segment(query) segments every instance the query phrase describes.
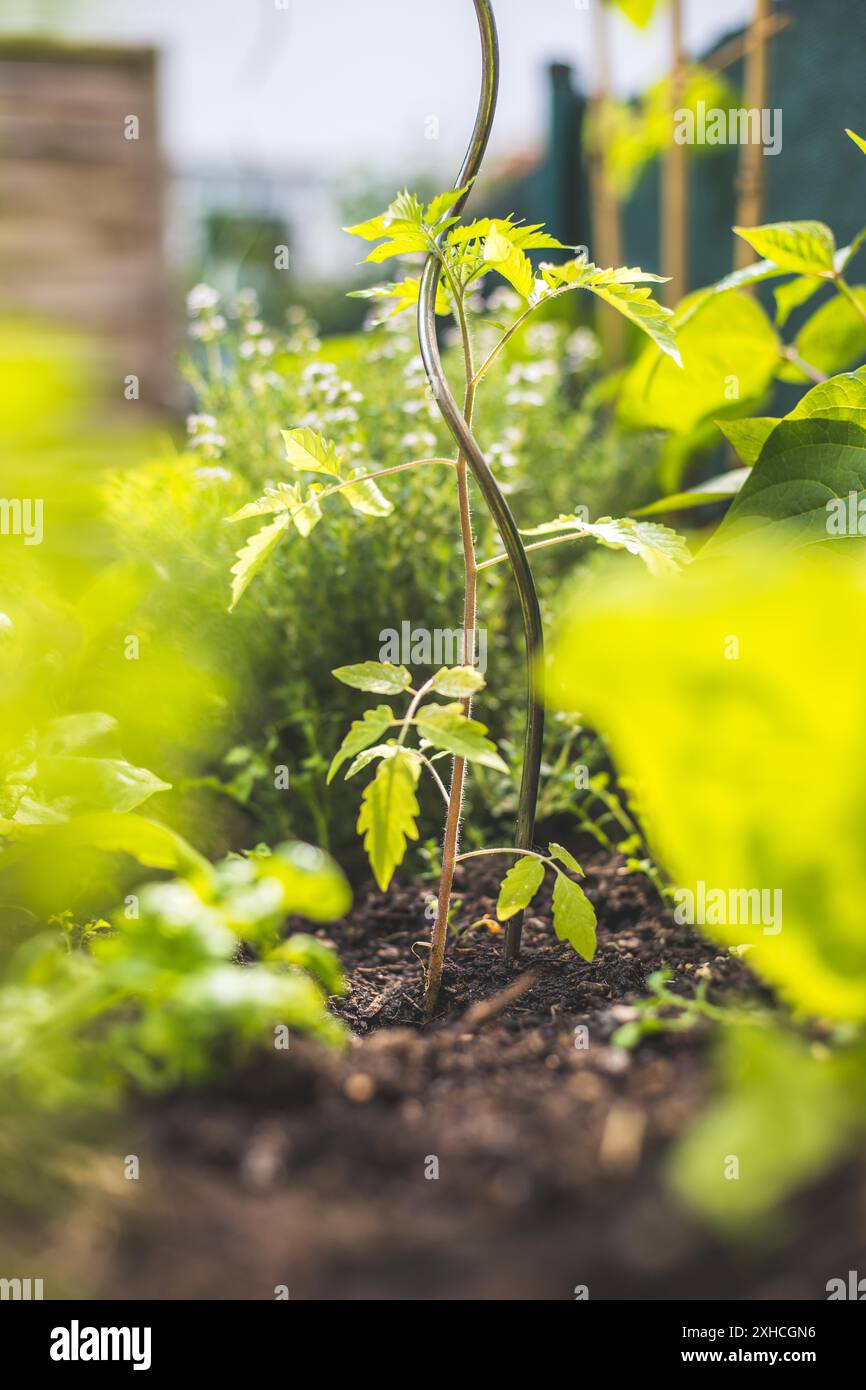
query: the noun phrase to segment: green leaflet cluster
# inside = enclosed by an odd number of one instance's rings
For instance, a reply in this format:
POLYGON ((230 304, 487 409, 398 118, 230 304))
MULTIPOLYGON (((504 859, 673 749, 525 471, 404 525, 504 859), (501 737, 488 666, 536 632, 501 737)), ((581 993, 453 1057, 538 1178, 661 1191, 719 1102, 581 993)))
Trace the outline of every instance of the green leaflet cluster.
POLYGON ((307 427, 282 431, 287 461, 296 474, 318 473, 331 480, 330 484, 281 481, 266 490, 263 496, 234 513, 228 520, 234 522, 271 514, 276 518, 251 537, 238 553, 236 562, 232 569, 232 608, 236 605, 250 582, 266 562, 283 535, 292 527, 303 537, 307 537, 322 517, 321 503, 327 496, 338 495, 343 497, 352 510, 362 515, 380 517, 391 513, 393 506, 383 495, 374 480, 363 476, 363 470, 347 466, 334 445, 307 427))
POLYGON ((443 668, 416 690, 406 667, 373 661, 337 668, 333 674, 346 685, 374 694, 404 695, 410 698, 404 717, 398 716, 390 704, 380 704, 353 722, 329 768, 329 783, 347 761, 346 781, 376 762, 376 774, 364 791, 358 824, 376 881, 384 892, 404 857, 408 841, 418 839, 416 786, 425 767, 439 780, 434 763, 449 755, 473 761, 499 772, 508 771, 484 725, 468 716, 462 702, 485 685, 483 677, 471 667, 443 668), (410 732, 419 740, 416 747, 407 743, 410 732), (393 737, 380 742, 390 728, 397 731, 393 737), (429 696, 444 696, 448 702, 430 701, 429 696))
MULTIPOLYGON (((537 271, 527 252, 570 249, 543 229, 543 224, 521 224, 511 217, 500 219, 483 218, 463 223, 448 213, 467 189, 444 192, 424 208, 415 196, 404 191, 381 215, 345 229, 351 234, 378 243, 365 260, 378 264, 395 257, 438 250, 442 258, 444 276, 436 311, 446 313, 451 302, 462 297, 486 272, 496 272, 527 302, 520 318, 551 299, 571 290, 585 289, 612 306, 642 330, 678 364, 680 359, 671 328, 672 312, 652 299, 650 286, 665 278, 633 268, 601 269, 580 256, 557 265, 542 263, 537 271)), ((394 300, 392 315, 417 305, 420 277, 409 278, 354 293, 360 297, 394 300)))
POLYGON ((523 854, 506 874, 501 885, 496 909, 498 919, 504 922, 529 906, 541 885, 547 869, 555 874, 553 894, 553 927, 558 938, 569 942, 578 954, 588 961, 593 958, 596 948, 596 913, 580 885, 567 876, 566 869, 583 878, 583 870, 572 854, 560 844, 551 842, 547 857, 530 851, 523 854))

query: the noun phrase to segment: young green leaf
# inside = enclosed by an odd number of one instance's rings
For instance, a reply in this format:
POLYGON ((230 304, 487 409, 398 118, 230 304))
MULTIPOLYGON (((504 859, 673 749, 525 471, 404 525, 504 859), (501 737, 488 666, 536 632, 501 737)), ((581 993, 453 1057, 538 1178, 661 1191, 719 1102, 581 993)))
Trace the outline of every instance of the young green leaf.
POLYGON ((279 482, 274 485, 266 488, 264 494, 254 501, 245 505, 226 519, 230 524, 257 516, 278 513, 288 510, 297 504, 298 496, 298 485, 279 482))
POLYGON ((345 773, 345 780, 349 780, 376 760, 391 757, 396 743, 392 740, 384 744, 379 744, 365 749, 358 753, 345 773))
POLYGON ((323 438, 310 428, 304 427, 290 430, 280 430, 285 446, 287 461, 298 471, 322 473, 334 478, 340 478, 341 466, 334 443, 323 438))
POLYGON ((818 221, 804 220, 795 222, 778 222, 751 228, 734 226, 732 230, 752 247, 758 255, 770 259, 780 270, 828 278, 834 273, 835 240, 831 228, 818 221))
POLYGON ((520 295, 527 299, 532 295, 535 285, 535 272, 529 259, 510 237, 494 225, 485 239, 484 252, 484 262, 490 265, 510 283, 520 295))
POLYGON ((590 962, 596 951, 596 913, 580 886, 557 870, 553 896, 553 922, 555 933, 559 939, 569 941, 577 953, 590 962))
POLYGON ((404 748, 395 748, 391 755, 380 763, 375 777, 365 789, 357 825, 358 833, 364 835, 364 843, 376 881, 382 891, 387 889, 395 870, 404 858, 408 841, 418 839, 417 817, 420 810, 415 793, 421 766, 417 753, 404 748))
POLYGON ((431 687, 433 691, 452 698, 466 698, 484 687, 485 681, 481 673, 471 666, 459 666, 452 668, 442 668, 433 677, 431 687))
MULTIPOLYGON (((396 282, 349 292, 348 297, 367 299, 377 299, 394 300, 393 308, 386 318, 392 318, 405 311, 415 309, 419 298, 420 277, 416 276, 396 282)), ((440 279, 437 288, 435 312, 443 316, 450 313, 450 305, 444 281, 440 279)))
POLYGON ((393 504, 385 497, 376 483, 371 478, 343 487, 341 494, 356 513, 378 517, 387 516, 393 512, 393 504))
POLYGON ((284 486, 283 495, 288 505, 288 519, 302 537, 306 538, 322 518, 322 513, 317 494, 321 490, 318 484, 311 484, 308 492, 305 497, 300 483, 284 486))
POLYGON ((424 213, 424 220, 430 227, 436 227, 439 223, 471 186, 474 181, 474 178, 462 187, 445 191, 434 198, 428 205, 424 213))
POLYGON ((637 521, 630 517, 615 519, 604 517, 595 523, 586 522, 574 515, 562 515, 555 520, 521 532, 526 536, 540 536, 574 531, 575 535, 592 537, 600 544, 613 549, 624 549, 640 558, 653 575, 677 572, 692 560, 685 540, 675 531, 656 522, 637 521))
POLYGON ((253 535, 237 553, 236 561, 231 571, 233 576, 231 594, 230 612, 234 609, 251 581, 270 557, 286 530, 289 523, 288 512, 253 535))
POLYGON ((584 872, 578 862, 570 852, 560 844, 556 842, 551 842, 548 847, 549 853, 551 857, 559 862, 565 867, 584 877, 584 872))
POLYGON ((361 719, 353 721, 339 749, 331 762, 327 776, 327 784, 331 782, 339 769, 347 759, 352 758, 375 742, 393 722, 394 716, 390 706, 383 704, 374 709, 365 711, 361 719))
POLYGON ((436 747, 497 771, 507 772, 507 768, 492 742, 485 736, 487 732, 486 726, 475 720, 467 718, 460 704, 422 707, 415 718, 420 736, 436 747))
POLYGON ((649 336, 656 345, 681 368, 682 362, 674 331, 672 311, 654 300, 649 285, 663 282, 664 278, 636 267, 622 267, 615 269, 602 269, 582 259, 576 259, 559 265, 542 267, 542 276, 549 289, 555 293, 570 289, 586 289, 616 309, 649 336))
POLYGON ((396 694, 411 687, 411 675, 405 667, 386 662, 367 661, 334 669, 331 673, 343 683, 357 689, 379 694, 396 694))
POLYGON ((528 906, 544 879, 545 866, 542 860, 522 855, 507 872, 500 887, 496 910, 496 915, 500 923, 506 921, 528 906))

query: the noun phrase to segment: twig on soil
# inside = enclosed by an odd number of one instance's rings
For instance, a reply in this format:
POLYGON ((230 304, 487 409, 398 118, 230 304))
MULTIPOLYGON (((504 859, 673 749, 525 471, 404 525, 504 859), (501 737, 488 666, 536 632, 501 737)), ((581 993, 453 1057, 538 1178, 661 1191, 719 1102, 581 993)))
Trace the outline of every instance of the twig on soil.
POLYGON ((536 973, 529 969, 503 989, 491 997, 472 1006, 463 1018, 454 1025, 455 1030, 462 1032, 477 1030, 498 1016, 536 983, 536 973))

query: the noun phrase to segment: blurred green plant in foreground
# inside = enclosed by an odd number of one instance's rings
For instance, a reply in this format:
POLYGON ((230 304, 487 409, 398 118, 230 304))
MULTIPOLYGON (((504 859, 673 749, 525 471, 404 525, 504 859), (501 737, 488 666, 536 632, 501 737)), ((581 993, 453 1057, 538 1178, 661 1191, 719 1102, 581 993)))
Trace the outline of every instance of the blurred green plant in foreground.
POLYGON ((797 549, 775 546, 765 533, 710 552, 675 582, 644 583, 641 575, 608 576, 604 587, 585 585, 565 620, 554 666, 554 701, 561 707, 577 709, 609 736, 618 765, 635 780, 652 849, 676 885, 715 904, 698 922, 699 930, 725 947, 734 948, 790 1009, 789 1022, 777 1011, 759 1027, 734 1015, 722 1029, 719 1048, 725 1091, 677 1151, 672 1167, 676 1183, 695 1205, 724 1222, 745 1226, 789 1190, 812 1177, 866 1125, 866 938, 863 928, 866 865, 861 829, 866 819, 866 678, 860 634, 866 621, 866 573, 860 553, 846 544, 797 549), (755 890, 777 893, 781 911, 770 922, 741 906, 755 890), (738 1180, 725 1173, 726 1158, 738 1158, 738 1180))

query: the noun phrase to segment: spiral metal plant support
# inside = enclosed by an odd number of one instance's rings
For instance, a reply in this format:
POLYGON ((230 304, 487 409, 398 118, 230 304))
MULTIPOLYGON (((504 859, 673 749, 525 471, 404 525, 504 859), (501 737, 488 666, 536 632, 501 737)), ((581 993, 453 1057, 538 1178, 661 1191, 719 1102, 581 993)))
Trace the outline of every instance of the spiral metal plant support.
MULTIPOLYGON (((539 602, 526 551, 512 513, 474 435, 449 386, 441 362, 435 327, 435 303, 441 271, 440 257, 431 250, 422 275, 418 307, 418 338, 426 374, 439 410, 458 446, 461 461, 465 461, 497 526, 518 592, 525 638, 528 698, 523 763, 515 841, 515 848, 532 848, 540 773, 544 714, 539 682, 543 656, 543 634, 539 602)), ((483 159, 495 115, 499 75, 499 50, 495 18, 490 0, 473 0, 482 45, 482 84, 478 108, 469 146, 454 187, 460 189, 476 177, 483 159)), ((513 959, 519 952, 522 914, 511 919, 506 929, 505 960, 513 959)), ((453 215, 460 213, 470 190, 452 208, 453 215)), ((448 232, 441 233, 440 244, 448 232)))

